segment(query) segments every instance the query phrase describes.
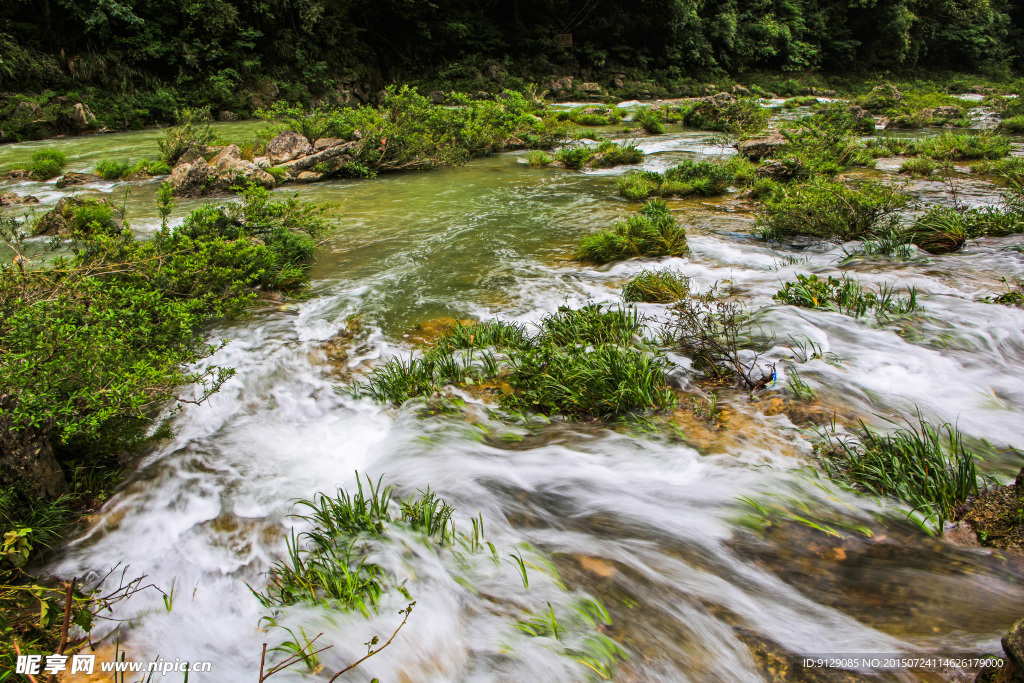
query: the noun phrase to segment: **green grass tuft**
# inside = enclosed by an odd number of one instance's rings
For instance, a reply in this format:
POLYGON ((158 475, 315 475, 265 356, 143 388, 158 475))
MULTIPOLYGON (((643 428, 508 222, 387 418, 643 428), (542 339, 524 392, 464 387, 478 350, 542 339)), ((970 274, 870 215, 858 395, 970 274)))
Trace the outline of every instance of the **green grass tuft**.
POLYGON ((641 256, 653 257, 666 256, 683 256, 689 252, 685 229, 673 218, 666 203, 660 200, 651 200, 642 207, 639 212, 616 222, 612 229, 585 236, 577 250, 577 259, 601 264, 641 256))
POLYGON ((622 293, 624 301, 631 302, 660 303, 672 303, 687 296, 690 290, 690 278, 673 271, 657 271, 643 270, 623 286, 622 293))

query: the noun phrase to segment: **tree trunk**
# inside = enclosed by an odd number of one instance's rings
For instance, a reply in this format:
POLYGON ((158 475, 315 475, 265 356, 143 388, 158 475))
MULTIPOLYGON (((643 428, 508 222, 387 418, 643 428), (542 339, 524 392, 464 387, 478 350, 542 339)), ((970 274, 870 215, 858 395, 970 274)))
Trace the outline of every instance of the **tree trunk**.
POLYGON ((52 446, 42 430, 33 427, 16 429, 11 416, 15 399, 8 395, 0 395, 0 487, 17 486, 26 493, 52 501, 66 491, 67 484, 63 471, 56 459, 52 446))

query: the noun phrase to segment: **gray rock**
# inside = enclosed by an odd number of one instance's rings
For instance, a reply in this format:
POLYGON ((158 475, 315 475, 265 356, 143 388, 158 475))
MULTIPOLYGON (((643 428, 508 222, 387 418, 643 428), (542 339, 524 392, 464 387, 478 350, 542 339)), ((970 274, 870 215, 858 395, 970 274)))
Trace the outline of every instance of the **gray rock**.
POLYGON ((324 174, 308 171, 301 171, 296 177, 296 182, 303 183, 309 183, 316 182, 322 179, 324 174))
POLYGON ((599 94, 603 91, 601 87, 598 83, 590 82, 585 82, 580 85, 579 88, 582 92, 589 94, 599 94))
POLYGON ((489 79, 493 81, 502 81, 506 75, 505 71, 500 64, 495 63, 487 67, 486 74, 489 79))
POLYGON ((211 159, 209 164, 215 168, 218 173, 224 172, 242 160, 241 157, 241 150, 237 145, 231 144, 221 149, 216 156, 211 159))
POLYGON ((209 193, 216 176, 214 168, 201 159, 189 163, 179 163, 173 170, 169 179, 173 189, 173 195, 181 197, 201 197, 209 193))
POLYGON ((549 82, 549 90, 550 90, 556 93, 564 93, 572 90, 573 84, 573 77, 567 75, 566 77, 554 78, 549 82))
POLYGON ((750 90, 740 85, 734 85, 732 89, 732 93, 739 97, 746 97, 751 95, 750 90))
POLYGON ((736 146, 738 151, 752 160, 756 161, 773 156, 783 147, 787 144, 787 140, 779 132, 774 132, 764 137, 740 141, 736 146))
POLYGON ((286 131, 276 136, 267 143, 265 154, 273 164, 278 165, 312 153, 312 146, 305 137, 293 131, 286 131))
POLYGON ((0 206, 27 204, 37 203, 40 201, 34 196, 21 196, 13 192, 7 192, 5 193, 0 193, 0 206))
POLYGON ((234 122, 240 119, 239 115, 233 112, 227 110, 223 110, 218 113, 218 120, 222 122, 234 122))
POLYGON ((259 157, 254 157, 253 162, 260 168, 265 170, 273 165, 270 161, 266 156, 257 156, 259 157))
POLYGON ((77 130, 85 130, 97 127, 97 121, 95 115, 87 105, 82 103, 77 103, 73 106, 71 118, 73 126, 77 130))
POLYGON ((267 189, 272 189, 277 185, 274 177, 251 161, 239 159, 234 161, 226 168, 218 172, 217 179, 212 185, 213 189, 225 191, 240 187, 246 187, 252 185, 259 185, 267 189))
MULTIPOLYGON (((1017 672, 1023 672, 1024 672, 1024 619, 1020 619, 1013 625, 1008 633, 1002 637, 1001 642, 1004 651, 1017 672)), ((1018 673, 1018 680, 1021 677, 1018 673)))
POLYGON ((428 94, 428 98, 433 104, 437 105, 441 105, 445 103, 446 99, 444 93, 438 90, 434 90, 428 94))
POLYGON ((67 187, 102 181, 102 178, 98 175, 86 173, 68 172, 56 181, 56 187, 62 189, 67 187))
POLYGON ((962 115, 962 111, 959 107, 946 105, 948 106, 940 106, 935 109, 934 114, 935 118, 951 119, 958 118, 962 115))

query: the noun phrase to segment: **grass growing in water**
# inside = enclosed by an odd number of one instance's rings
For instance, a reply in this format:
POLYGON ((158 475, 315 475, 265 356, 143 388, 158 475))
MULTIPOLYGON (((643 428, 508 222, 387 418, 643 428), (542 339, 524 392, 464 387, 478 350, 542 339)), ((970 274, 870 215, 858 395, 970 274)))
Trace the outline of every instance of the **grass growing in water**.
POLYGON ((62 151, 54 149, 43 149, 37 151, 32 154, 29 169, 30 175, 37 180, 48 180, 61 175, 67 163, 67 157, 62 151))
POLYGON ((564 307, 540 321, 537 333, 532 336, 519 324, 495 321, 455 328, 418 358, 409 361, 393 360, 376 370, 359 388, 380 402, 400 404, 415 396, 431 396, 447 385, 500 380, 504 388, 498 402, 507 410, 518 413, 529 410, 575 418, 591 417, 612 418, 675 407, 675 396, 666 386, 667 363, 642 337, 644 322, 635 309, 605 310, 593 303, 575 311, 564 307))
MULTIPOLYGON (((568 147, 559 150, 551 161, 559 161, 571 169, 580 170, 586 167, 600 168, 639 163, 644 157, 644 153, 633 145, 621 145, 612 141, 606 140, 599 143, 597 147, 593 148, 583 145, 568 147)), ((538 165, 542 158, 538 156, 532 158, 528 157, 531 165, 538 165)))
POLYGON ((919 156, 903 162, 899 169, 900 173, 908 174, 915 177, 927 177, 932 175, 937 167, 936 163, 931 159, 925 156, 919 156))
POLYGON ((975 457, 965 449, 961 435, 956 428, 948 424, 933 426, 918 415, 918 426, 910 424, 889 434, 874 431, 862 423, 855 438, 840 438, 833 435, 817 449, 827 473, 832 477, 850 482, 860 490, 878 496, 894 498, 905 502, 926 522, 941 530, 946 519, 950 519, 956 507, 979 492, 975 457))
POLYGON ((913 149, 918 153, 935 159, 950 160, 998 159, 1008 155, 1011 147, 1009 139, 1002 135, 996 133, 986 132, 971 134, 956 134, 947 132, 940 135, 916 141, 913 149))
POLYGON ((778 302, 805 308, 834 311, 857 318, 864 316, 869 310, 880 316, 906 314, 919 310, 916 289, 911 287, 906 298, 898 297, 891 286, 881 285, 877 293, 865 291, 860 282, 844 274, 841 279, 833 277, 819 279, 817 275, 809 275, 797 274, 797 282, 787 282, 772 298, 778 302))
POLYGON ((624 301, 631 302, 660 303, 672 303, 688 295, 690 290, 690 278, 673 271, 659 271, 643 270, 622 287, 622 296, 624 301))
POLYGON ((152 176, 169 174, 171 169, 165 161, 146 159, 134 163, 127 161, 118 161, 105 159, 97 162, 94 169, 95 173, 105 180, 117 180, 128 177, 140 172, 152 176))
POLYGON ((601 264, 641 256, 655 257, 666 256, 683 256, 689 252, 685 230, 672 216, 666 203, 660 200, 650 200, 637 213, 616 222, 611 230, 604 231, 584 237, 577 251, 577 259, 601 264))

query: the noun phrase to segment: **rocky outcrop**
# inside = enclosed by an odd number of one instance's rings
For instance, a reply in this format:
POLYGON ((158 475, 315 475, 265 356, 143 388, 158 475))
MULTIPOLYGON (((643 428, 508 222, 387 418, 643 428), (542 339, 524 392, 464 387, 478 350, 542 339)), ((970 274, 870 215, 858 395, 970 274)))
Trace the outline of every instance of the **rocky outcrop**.
POLYGON ((79 102, 74 105, 72 109, 71 118, 72 125, 75 130, 80 132, 98 127, 96 116, 87 105, 79 102))
POLYGON ((208 163, 201 157, 190 162, 180 162, 173 170, 169 179, 175 196, 188 197, 199 197, 215 192, 227 192, 239 186, 260 185, 271 190, 276 184, 275 178, 254 162, 242 159, 240 148, 235 145, 229 145, 221 149, 208 163))
POLYGON ((874 112, 885 110, 889 109, 903 101, 902 93, 894 86, 887 84, 883 84, 873 88, 859 103, 864 108, 874 112))
POLYGON ((62 189, 68 187, 103 181, 101 177, 95 174, 72 172, 68 172, 56 181, 56 187, 62 189))
POLYGON ((788 142, 784 136, 777 132, 773 132, 769 135, 764 137, 740 141, 736 146, 739 153, 754 161, 758 161, 765 158, 769 158, 777 154, 788 142))
POLYGON ((313 151, 317 152, 346 143, 346 140, 337 138, 318 138, 313 145, 313 151))
POLYGON ((579 85, 579 90, 586 94, 600 94, 604 91, 598 83, 590 82, 586 82, 579 85))
POLYGON ((312 151, 312 145, 305 137, 293 131, 286 131, 276 136, 267 143, 265 154, 275 166, 307 155, 312 151))
POLYGON ((770 160, 760 165, 755 172, 756 177, 767 178, 778 181, 788 181, 798 176, 804 167, 797 158, 788 158, 781 160, 770 160))
POLYGON ((549 82, 548 89, 557 95, 560 94, 565 94, 573 90, 573 77, 569 76, 559 78, 554 76, 549 82))
POLYGON ((40 202, 37 197, 29 195, 27 196, 21 196, 13 192, 8 192, 4 193, 0 193, 0 206, 18 205, 25 204, 32 204, 40 202))
POLYGON ((240 119, 239 115, 233 112, 227 110, 223 110, 218 113, 218 120, 222 122, 234 122, 240 119))

